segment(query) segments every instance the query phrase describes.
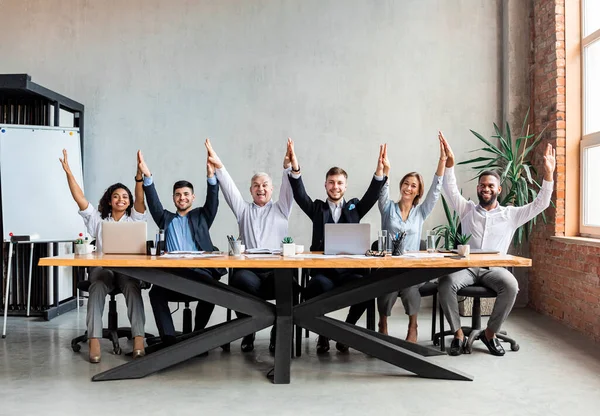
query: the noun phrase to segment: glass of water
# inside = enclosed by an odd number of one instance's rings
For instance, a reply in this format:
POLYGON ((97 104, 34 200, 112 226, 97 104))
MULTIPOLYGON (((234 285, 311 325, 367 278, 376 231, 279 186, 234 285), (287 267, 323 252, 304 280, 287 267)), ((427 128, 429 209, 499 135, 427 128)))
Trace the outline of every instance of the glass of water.
POLYGON ((434 253, 436 249, 436 235, 434 231, 430 230, 428 230, 426 234, 426 249, 428 253, 434 253))
POLYGON ((387 250, 387 239, 388 235, 387 230, 382 230, 378 231, 378 252, 382 252, 387 250))

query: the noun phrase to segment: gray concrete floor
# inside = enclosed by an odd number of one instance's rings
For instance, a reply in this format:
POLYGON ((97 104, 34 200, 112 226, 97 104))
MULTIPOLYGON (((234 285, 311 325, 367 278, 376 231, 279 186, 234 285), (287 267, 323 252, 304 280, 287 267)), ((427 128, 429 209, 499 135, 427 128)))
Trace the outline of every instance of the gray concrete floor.
MULTIPOLYGON (((83 414, 88 415, 125 414, 153 415, 272 414, 277 415, 318 413, 351 415, 360 414, 428 415, 440 412, 462 415, 566 415, 597 414, 600 407, 600 346, 548 319, 528 309, 515 309, 504 328, 521 344, 520 352, 509 352, 502 358, 490 356, 480 342, 475 342, 473 355, 433 357, 435 361, 474 375, 476 381, 464 382, 421 379, 393 366, 353 350, 348 354, 338 354, 333 345, 328 357, 316 356, 316 335, 304 340, 302 357, 292 361, 292 383, 288 385, 273 385, 264 377, 274 362, 267 349, 269 330, 258 333, 255 352, 247 354, 240 353, 239 342, 232 344, 231 354, 214 349, 206 358, 196 358, 173 368, 139 380, 92 383, 89 379, 95 374, 124 362, 128 357, 112 355, 110 341, 103 341, 102 362, 96 366, 87 362, 87 346, 79 353, 73 353, 69 340, 85 331, 85 307, 47 322, 34 318, 8 318, 8 337, 0 341, 0 415, 45 415, 83 414)), ((407 322, 398 303, 391 319, 391 335, 404 336, 407 322)), ((429 345, 430 310, 424 310, 420 320, 420 342, 429 345)), ((147 332, 157 332, 147 298, 147 332)), ((212 322, 217 323, 225 318, 225 310, 216 307, 212 322)), ((120 325, 127 326, 125 309, 119 300, 120 325)), ((126 352, 132 348, 124 338, 120 343, 126 352)), ((181 325, 181 310, 175 314, 176 327, 181 325)), ((333 316, 343 318, 346 314, 342 311, 333 316)))

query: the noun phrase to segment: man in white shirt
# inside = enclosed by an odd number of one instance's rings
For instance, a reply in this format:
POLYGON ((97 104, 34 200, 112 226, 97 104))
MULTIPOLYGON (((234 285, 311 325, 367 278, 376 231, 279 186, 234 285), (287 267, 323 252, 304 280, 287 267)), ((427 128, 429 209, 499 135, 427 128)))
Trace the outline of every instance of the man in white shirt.
MULTIPOLYGON (((226 201, 236 218, 239 226, 239 235, 247 249, 253 249, 262 248, 280 251, 282 239, 288 235, 288 222, 294 200, 288 177, 291 164, 289 155, 292 141, 288 138, 286 155, 284 156, 282 181, 278 201, 272 202, 273 183, 271 177, 267 173, 259 172, 251 177, 250 190, 252 197, 252 202, 245 201, 236 185, 213 148, 209 140, 205 142, 209 157, 209 161, 214 167, 220 188, 226 201)), ((229 275, 229 285, 263 299, 275 299, 274 269, 236 269, 229 275)), ((251 334, 243 338, 241 348, 243 352, 253 351, 255 335, 251 334)), ((274 353, 275 347, 275 331, 272 329, 269 350, 274 353)), ((236 312, 238 318, 246 315, 236 312)))
MULTIPOLYGON (((555 151, 549 143, 544 155, 544 179, 540 190, 535 200, 528 204, 520 207, 509 206, 505 207, 499 205, 497 198, 502 191, 499 174, 492 171, 485 171, 479 177, 477 192, 479 204, 466 200, 461 194, 457 186, 454 171, 455 160, 454 155, 447 141, 442 137, 447 155, 446 170, 443 184, 444 192, 450 204, 459 215, 463 234, 471 235, 470 244, 472 248, 495 250, 506 255, 515 231, 547 208, 550 203, 553 187, 553 175, 555 168, 555 151)), ((518 291, 518 284, 516 279, 506 268, 473 268, 462 270, 439 278, 439 294, 440 304, 455 334, 450 349, 450 355, 461 355, 467 342, 461 328, 457 297, 457 291, 469 285, 478 284, 488 287, 497 293, 495 305, 485 330, 480 334, 479 338, 493 355, 502 356, 506 353, 496 336, 513 307, 518 291)))

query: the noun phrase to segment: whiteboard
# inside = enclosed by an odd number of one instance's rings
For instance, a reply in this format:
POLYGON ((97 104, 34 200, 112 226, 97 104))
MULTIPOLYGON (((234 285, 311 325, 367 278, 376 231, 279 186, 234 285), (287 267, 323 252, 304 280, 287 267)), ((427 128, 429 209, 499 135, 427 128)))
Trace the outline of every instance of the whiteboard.
POLYGON ((59 160, 62 156, 62 149, 67 149, 69 164, 75 178, 83 190, 80 136, 78 128, 12 125, 0 125, 0 179, 2 206, 3 240, 8 240, 11 232, 15 235, 27 235, 34 236, 41 241, 54 241, 75 240, 80 232, 85 234, 84 222, 78 212, 78 207, 71 195, 64 171, 59 160))

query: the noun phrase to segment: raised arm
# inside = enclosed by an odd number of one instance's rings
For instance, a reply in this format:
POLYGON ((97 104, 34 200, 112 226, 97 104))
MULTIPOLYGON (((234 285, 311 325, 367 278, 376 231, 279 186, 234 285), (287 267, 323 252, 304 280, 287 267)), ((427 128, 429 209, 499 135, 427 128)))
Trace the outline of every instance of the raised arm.
POLYGON ((516 227, 523 225, 546 209, 550 203, 554 185, 553 180, 553 174, 556 166, 555 149, 552 148, 551 144, 548 144, 544 155, 544 178, 541 189, 535 199, 530 203, 521 207, 515 207, 512 211, 515 224, 516 227))
MULTIPOLYGON (((164 228, 164 210, 154 184, 152 175, 144 160, 141 150, 138 154, 139 162, 140 162, 138 166, 140 171, 144 177, 143 180, 143 190, 148 203, 148 208, 154 221, 159 228, 164 228)), ((136 184, 136 192, 137 190, 137 182, 136 184)))
POLYGON ((138 150, 137 155, 137 171, 135 177, 135 195, 134 208, 137 213, 144 214, 146 209, 144 200, 143 177, 143 173, 141 169, 141 166, 143 162, 143 157, 140 150, 138 150))
MULTIPOLYGON (((380 191, 378 201, 378 207, 381 214, 384 214, 385 208, 388 203, 389 199, 389 180, 386 180, 383 186, 380 191)), ((387 156, 387 144, 384 144, 383 154, 383 158, 382 162, 383 164, 383 175, 389 179, 389 174, 391 165, 387 156)))
POLYGON ((208 154, 208 160, 214 168, 218 183, 223 193, 224 198, 238 221, 245 209, 246 204, 239 190, 218 156, 212 147, 209 139, 206 139, 205 144, 208 154))
POLYGON ((386 145, 380 145, 380 149, 377 166, 374 176, 367 190, 361 199, 357 203, 357 208, 360 218, 364 217, 377 201, 380 194, 381 189, 387 181, 387 177, 384 174, 384 155, 386 151, 386 145))
POLYGON ((445 166, 446 168, 443 181, 443 190, 447 197, 450 204, 460 217, 463 215, 464 211, 468 205, 467 199, 462 196, 457 186, 456 178, 454 172, 455 159, 451 148, 441 132, 439 132, 439 137, 444 146, 447 157, 445 166))
POLYGON ((85 197, 83 192, 77 182, 71 171, 70 167, 68 163, 68 157, 66 149, 63 149, 63 158, 59 158, 59 159, 66 174, 68 185, 72 196, 81 211, 85 210, 88 207, 89 203, 85 197))
POLYGON ((293 141, 288 137, 286 154, 284 158, 283 167, 284 168, 280 190, 279 197, 277 204, 284 215, 289 218, 291 213, 294 199, 293 192, 289 180, 289 173, 291 169, 291 159, 293 152, 293 141))
POLYGON ((438 135, 440 150, 440 154, 437 168, 432 183, 424 200, 418 209, 422 209, 423 218, 427 218, 434 208, 440 196, 442 189, 443 179, 447 158, 445 147, 442 141, 442 136, 440 131, 438 135))
POLYGON ((296 155, 293 143, 289 149, 290 154, 289 154, 291 165, 291 170, 289 178, 289 182, 293 193, 294 199, 296 202, 307 216, 312 219, 315 213, 316 205, 307 193, 304 186, 301 176, 301 171, 298 159, 296 155))
POLYGON ((218 193, 218 185, 217 180, 215 174, 215 170, 214 166, 208 159, 208 154, 206 166, 207 170, 207 195, 205 203, 203 207, 206 215, 207 224, 209 228, 213 223, 217 213, 218 209, 219 202, 218 193))

